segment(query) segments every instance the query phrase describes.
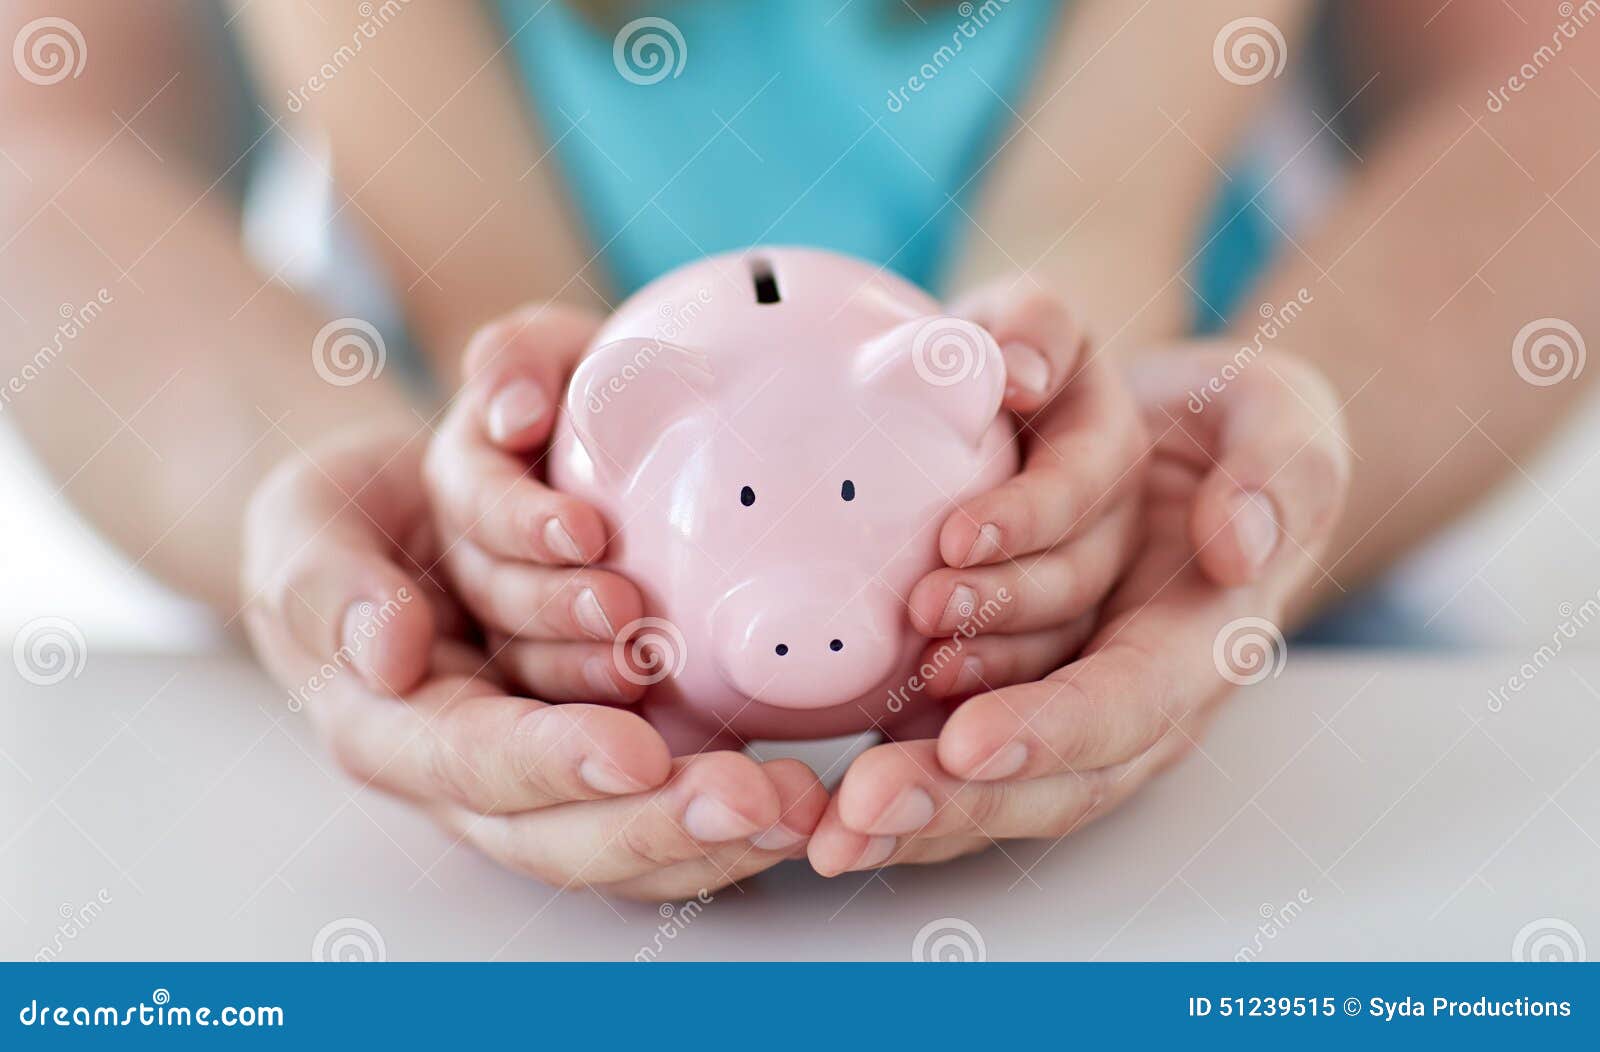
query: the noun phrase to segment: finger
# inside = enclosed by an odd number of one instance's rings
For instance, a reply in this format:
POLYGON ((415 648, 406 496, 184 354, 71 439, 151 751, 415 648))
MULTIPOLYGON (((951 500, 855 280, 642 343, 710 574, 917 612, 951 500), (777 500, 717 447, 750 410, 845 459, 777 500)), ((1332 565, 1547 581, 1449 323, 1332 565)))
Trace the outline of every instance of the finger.
POLYGON ((489 682, 498 690, 505 692, 506 682, 492 663, 486 662, 483 648, 452 638, 441 638, 435 641, 430 659, 430 675, 437 677, 453 677, 463 679, 480 679, 489 682))
POLYGON ((269 600, 288 624, 297 644, 310 656, 335 668, 352 667, 370 687, 398 696, 415 686, 427 672, 427 656, 436 632, 433 612, 416 582, 371 546, 330 535, 302 550, 276 577, 269 600))
POLYGON ((1095 628, 1093 614, 1075 619, 1064 626, 1034 632, 1010 635, 982 635, 966 638, 959 634, 927 644, 918 667, 929 697, 944 699, 966 696, 978 691, 989 691, 1014 684, 1036 681, 1075 657, 1095 628))
POLYGON ((936 864, 985 851, 995 846, 995 841, 986 835, 933 837, 911 837, 901 842, 886 864, 891 865, 911 864, 916 865, 936 864))
POLYGON ((807 845, 807 857, 814 870, 823 877, 833 877, 849 871, 876 868, 884 864, 897 847, 896 837, 888 836, 871 836, 851 830, 844 825, 838 816, 838 799, 832 798, 807 845))
POLYGON ((812 863, 819 875, 831 877, 847 872, 867 871, 902 864, 929 864, 947 861, 994 847, 995 839, 981 835, 930 837, 865 837, 844 829, 835 815, 829 814, 821 823, 813 842, 820 838, 829 845, 815 853, 827 859, 820 865, 813 856, 812 863), (847 843, 863 842, 869 845, 867 850, 840 866, 831 855, 834 844, 843 845, 847 843))
POLYGON ((914 587, 907 601, 915 629, 927 636, 1028 632, 1059 625, 1096 607, 1121 574, 1137 541, 1139 505, 1130 500, 1122 502, 1116 512, 1101 519, 1087 534, 1043 554, 1000 564, 959 569, 939 568, 926 575, 914 587))
POLYGON ((1081 772, 1126 761, 1151 747, 1172 729, 1175 719, 1185 715, 1224 684, 1211 658, 1210 617, 1201 622, 1205 632, 1169 617, 1147 616, 1149 624, 1124 630, 1120 637, 1042 680, 974 696, 956 709, 940 733, 939 756, 942 767, 956 777, 983 780, 1031 778, 1047 774, 1081 772))
POLYGON ((543 700, 558 702, 583 701, 633 703, 642 698, 647 684, 626 674, 624 666, 617 661, 613 644, 577 642, 534 642, 491 637, 491 651, 497 664, 532 693, 543 700))
POLYGON ((711 891, 754 875, 781 861, 802 854, 807 840, 827 805, 827 792, 808 767, 796 760, 786 759, 763 764, 780 796, 780 821, 747 845, 737 842, 712 849, 704 859, 682 863, 604 888, 605 892, 629 898, 662 901, 711 891))
POLYGON ((540 303, 527 306, 479 330, 470 341, 463 360, 463 390, 478 430, 493 446, 512 452, 523 452, 540 446, 547 438, 569 375, 598 329, 600 320, 590 312, 554 303, 540 303))
POLYGON ((374 468, 367 444, 355 443, 323 449, 316 460, 291 461, 274 470, 257 491, 246 513, 244 585, 257 612, 249 618, 267 634, 284 633, 277 647, 287 657, 294 649, 315 668, 352 669, 372 688, 395 694, 408 690, 423 678, 436 629, 433 613, 416 579, 397 565, 392 554, 399 545, 392 538, 405 535, 423 516, 416 484, 419 448, 398 441, 382 468, 374 468))
POLYGON ((937 742, 925 741, 878 746, 855 759, 837 792, 839 822, 847 829, 871 837, 931 837, 981 835, 998 840, 1018 837, 1060 836, 1096 806, 1121 772, 1113 767, 1048 778, 993 782, 972 782, 949 777, 938 763, 937 742))
POLYGON ((462 541, 445 557, 450 574, 464 602, 486 627, 511 636, 533 640, 614 642, 618 626, 627 625, 642 616, 642 603, 637 588, 622 576, 608 571, 556 569, 496 560, 469 541, 462 541))
POLYGON ((1083 530, 1120 503, 1119 498, 1138 489, 1139 469, 1148 451, 1143 424, 1130 394, 1108 365, 1095 362, 1085 367, 1074 382, 1032 426, 1026 437, 1027 455, 1023 470, 994 489, 962 502, 947 518, 940 531, 940 556, 952 568, 984 565, 1051 548, 1083 530))
POLYGON ((787 857, 803 846, 815 828, 828 804, 828 792, 811 768, 799 760, 786 758, 761 764, 778 794, 779 808, 777 821, 754 837, 751 844, 757 849, 787 857))
POLYGON ((1048 402, 1073 376, 1084 353, 1084 333, 1063 300, 1020 277, 1009 283, 995 282, 954 303, 952 313, 978 323, 990 332, 1001 349, 1007 369, 1007 382, 1003 405, 1017 413, 1033 413, 1048 402))
POLYGON ((606 547, 608 532, 598 511, 575 497, 546 487, 522 460, 492 447, 476 430, 465 406, 453 407, 428 451, 423 474, 447 550, 464 537, 502 559, 528 560, 553 565, 575 565, 598 559, 606 547))
POLYGON ((672 764, 664 740, 638 716, 620 709, 579 705, 548 706, 531 700, 501 695, 486 684, 469 680, 437 680, 412 697, 410 705, 374 705, 355 698, 333 707, 319 719, 340 764, 358 779, 415 800, 449 802, 479 813, 523 812, 559 804, 636 793, 664 784, 672 764))
POLYGON ((724 888, 759 874, 791 857, 785 853, 719 848, 713 850, 710 857, 700 861, 683 863, 658 870, 624 881, 600 886, 597 890, 606 895, 631 901, 657 903, 697 899, 706 904, 709 896, 724 888))
POLYGON ((1334 390, 1315 368, 1288 354, 1277 351, 1271 361, 1261 359, 1223 385, 1217 380, 1233 362, 1226 352, 1198 352, 1192 348, 1154 355, 1135 363, 1128 375, 1144 401, 1165 416, 1164 441, 1205 475, 1195 496, 1189 530, 1202 569, 1213 581, 1230 587, 1257 579, 1274 556, 1288 547, 1314 551, 1325 541, 1349 485, 1349 458, 1343 437, 1340 406, 1334 390), (1294 544, 1281 543, 1286 534, 1294 544))
POLYGON ((913 741, 876 746, 853 761, 808 844, 808 857, 817 873, 831 877, 844 872, 874 869, 891 863, 890 859, 905 848, 909 838, 933 821, 940 801, 948 801, 958 783, 939 770, 934 741, 913 741), (902 779, 900 784, 884 788, 885 773, 892 769, 902 779), (863 805, 874 809, 869 821, 860 820, 863 805), (848 788, 853 799, 845 797, 848 788))
POLYGON ((675 761, 676 773, 662 789, 629 797, 569 805, 501 819, 499 831, 485 845, 492 855, 556 885, 615 883, 684 862, 702 859, 717 845, 738 842, 749 847, 749 840, 779 821, 779 797, 770 777, 755 761, 735 752, 705 753, 675 761))
POLYGON ((1323 380, 1303 377, 1300 370, 1282 363, 1263 364, 1263 369, 1251 372, 1251 382, 1240 384, 1236 398, 1223 397, 1224 418, 1219 431, 1220 455, 1198 490, 1190 528, 1201 566, 1212 579, 1226 586, 1248 583, 1261 574, 1286 534, 1300 550, 1319 548, 1343 502, 1349 476, 1348 456, 1340 438, 1337 403, 1323 380))

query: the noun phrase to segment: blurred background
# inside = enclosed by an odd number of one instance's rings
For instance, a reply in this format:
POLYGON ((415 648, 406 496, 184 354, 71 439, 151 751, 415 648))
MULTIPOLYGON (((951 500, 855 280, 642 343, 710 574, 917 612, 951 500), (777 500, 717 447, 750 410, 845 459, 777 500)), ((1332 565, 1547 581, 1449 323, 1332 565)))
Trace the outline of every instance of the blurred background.
MULTIPOLYGON (((1549 641, 1552 627, 1588 596, 1574 593, 1572 569, 1600 563, 1600 406, 1588 406, 1538 458, 1525 458, 1493 498, 1406 562, 1372 595, 1363 596, 1360 625, 1395 626, 1393 642, 1412 646, 1512 648, 1549 641)), ((4 413, 0 411, 0 630, 9 638, 25 621, 47 614, 71 619, 92 646, 183 652, 214 648, 225 639, 207 612, 164 589, 95 536, 37 467, 4 413)), ((344 313, 375 319, 396 344, 403 339, 370 256, 348 225, 331 217, 334 197, 319 164, 299 150, 268 141, 257 148, 262 158, 249 184, 244 224, 245 241, 268 274, 293 264, 283 276, 344 313)), ((1308 220, 1337 183, 1339 161, 1327 136, 1315 136, 1304 87, 1286 93, 1246 144, 1244 164, 1266 171, 1284 171, 1259 204, 1273 224, 1292 234, 1308 220)), ((1375 634, 1363 628, 1359 641, 1381 645, 1391 641, 1381 626, 1375 634)), ((1600 634, 1579 634, 1569 646, 1600 648, 1600 634)), ((1337 642, 1342 632, 1318 634, 1337 642)))

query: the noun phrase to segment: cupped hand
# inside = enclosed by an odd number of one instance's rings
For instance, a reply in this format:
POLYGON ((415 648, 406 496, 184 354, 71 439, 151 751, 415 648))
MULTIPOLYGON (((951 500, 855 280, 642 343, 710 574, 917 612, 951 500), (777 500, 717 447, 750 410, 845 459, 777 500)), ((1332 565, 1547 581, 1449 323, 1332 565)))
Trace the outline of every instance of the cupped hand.
POLYGON ((1342 507, 1350 473, 1337 397, 1318 371, 1290 355, 1276 352, 1235 373, 1233 348, 1190 345, 1140 360, 1129 374, 1153 440, 1141 511, 1145 535, 1131 568, 1106 601, 1082 654, 1039 680, 980 693, 956 708, 936 740, 881 745, 861 755, 849 769, 808 846, 814 868, 827 875, 902 862, 932 862, 976 851, 1008 838, 1060 838, 1112 808, 1193 747, 1220 702, 1234 687, 1262 677, 1261 661, 1279 661, 1286 610, 1322 572, 1319 563, 1342 507))
POLYGON ((355 779, 411 800, 459 836, 508 866, 562 888, 582 885, 626 897, 661 900, 714 889, 769 867, 799 849, 823 810, 827 796, 810 770, 794 760, 761 764, 735 753, 711 753, 674 761, 660 735, 636 714, 616 707, 581 704, 552 705, 508 691, 483 646, 469 642, 468 622, 428 573, 440 555, 421 483, 421 444, 399 433, 351 433, 281 465, 261 486, 247 513, 244 575, 247 629, 259 656, 297 710, 303 707, 336 759, 355 779))
POLYGON ((644 688, 612 659, 616 637, 643 614, 638 589, 622 575, 588 566, 605 551, 609 532, 599 512, 584 502, 544 485, 539 469, 569 374, 599 327, 600 318, 579 309, 549 303, 531 305, 481 328, 470 342, 463 361, 463 384, 425 455, 423 479, 442 546, 442 567, 453 591, 486 631, 497 662, 513 682, 537 687, 541 696, 556 701, 636 702, 644 688))
POLYGON ((1021 282, 992 285, 954 304, 951 311, 984 325, 1000 344, 1008 373, 1004 405, 1016 415, 1023 458, 1022 471, 1000 485, 961 503, 945 520, 938 540, 944 565, 925 576, 909 594, 912 624, 930 639, 919 666, 932 671, 924 690, 933 701, 947 704, 978 691, 1035 680, 1058 667, 1081 648, 1092 626, 1092 614, 1126 568, 1138 541, 1140 484, 1148 443, 1142 417, 1124 378, 1102 357, 1091 355, 1083 329, 1061 299, 1021 282))

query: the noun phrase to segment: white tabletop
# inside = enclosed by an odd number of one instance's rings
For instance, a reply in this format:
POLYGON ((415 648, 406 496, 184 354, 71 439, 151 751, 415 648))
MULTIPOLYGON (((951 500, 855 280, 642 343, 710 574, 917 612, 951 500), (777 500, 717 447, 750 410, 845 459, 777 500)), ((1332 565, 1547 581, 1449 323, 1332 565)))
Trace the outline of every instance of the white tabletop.
MULTIPOLYGON (((981 936, 988 959, 1233 959, 1243 948, 1263 959, 1509 959, 1515 940, 1538 945, 1534 922, 1573 946, 1573 931, 1600 955, 1600 659, 1566 654, 1491 712, 1490 695, 1529 655, 1403 656, 1295 650, 1281 678, 1241 690, 1196 754, 1115 815, 1056 845, 1017 844, 954 864, 821 879, 797 862, 721 892, 661 940, 660 959, 908 959, 918 932, 941 918, 961 919, 981 936)), ((494 866, 376 791, 353 791, 284 700, 245 659, 118 656, 95 652, 78 678, 35 687, 4 666, 0 686, 0 957, 30 959, 46 948, 59 959, 308 959, 319 931, 352 917, 380 933, 388 959, 629 959, 656 940, 664 915, 651 905, 612 903, 586 892, 559 894, 494 866)))

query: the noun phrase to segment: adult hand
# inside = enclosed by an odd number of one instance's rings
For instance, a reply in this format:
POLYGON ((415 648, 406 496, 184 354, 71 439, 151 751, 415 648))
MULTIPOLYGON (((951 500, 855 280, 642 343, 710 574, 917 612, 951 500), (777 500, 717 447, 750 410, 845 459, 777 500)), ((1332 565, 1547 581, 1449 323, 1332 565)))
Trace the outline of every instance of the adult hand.
POLYGON ((265 666, 308 716, 339 762, 357 780, 412 800, 459 836, 505 864, 559 887, 590 886, 620 896, 659 900, 710 890, 767 868, 804 844, 827 798, 811 771, 795 760, 761 764, 735 753, 714 753, 673 761, 660 735, 633 712, 599 705, 552 705, 507 691, 483 648, 467 642, 467 623, 428 574, 438 555, 421 482, 422 448, 404 435, 363 432, 342 437, 283 464, 262 484, 247 513, 244 578, 247 629, 265 666))
MULTIPOLYGON (((1189 750, 1229 690, 1259 674, 1246 658, 1252 646, 1276 649, 1287 607, 1312 579, 1343 504, 1349 473, 1337 399, 1328 383, 1311 366, 1280 352, 1258 360, 1226 384, 1211 384, 1232 360, 1232 350, 1212 344, 1158 354, 1135 364, 1130 375, 1155 441, 1143 499, 1146 538, 1129 574, 1112 593, 1081 656, 1039 680, 972 696, 952 714, 936 740, 887 744, 867 751, 852 764, 811 841, 808 854, 818 871, 829 875, 901 862, 932 862, 962 855, 1011 837, 1061 837, 1112 808, 1189 750)), ((1257 648, 1255 659, 1277 660, 1257 648)))

